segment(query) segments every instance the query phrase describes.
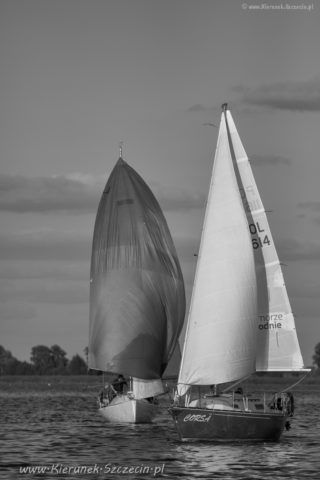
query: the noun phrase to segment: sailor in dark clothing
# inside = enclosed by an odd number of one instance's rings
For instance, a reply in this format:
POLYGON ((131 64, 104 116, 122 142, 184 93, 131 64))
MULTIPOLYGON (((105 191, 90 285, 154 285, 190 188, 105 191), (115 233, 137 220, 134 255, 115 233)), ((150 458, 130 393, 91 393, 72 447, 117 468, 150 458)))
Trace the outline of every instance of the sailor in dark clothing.
POLYGON ((112 384, 113 387, 117 393, 118 394, 123 394, 124 385, 128 386, 127 385, 127 383, 123 376, 124 375, 119 374, 118 377, 112 384))
POLYGON ((100 393, 98 399, 99 397, 99 402, 100 408, 108 405, 117 394, 113 386, 112 385, 107 383, 104 387, 104 388, 100 393))

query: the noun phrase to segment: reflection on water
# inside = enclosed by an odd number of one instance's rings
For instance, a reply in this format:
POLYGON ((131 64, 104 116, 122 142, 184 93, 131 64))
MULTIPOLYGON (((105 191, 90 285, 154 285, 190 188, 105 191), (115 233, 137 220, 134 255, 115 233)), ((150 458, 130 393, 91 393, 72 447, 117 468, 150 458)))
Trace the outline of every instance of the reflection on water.
POLYGON ((57 394, 53 395, 48 392, 0 394, 0 424, 2 440, 0 446, 0 478, 6 479, 33 478, 104 478, 121 479, 154 478, 157 466, 157 477, 173 479, 248 479, 310 479, 315 480, 319 478, 320 424, 318 413, 318 393, 296 393, 296 415, 290 431, 285 433, 279 443, 228 443, 224 444, 198 443, 180 443, 167 410, 167 401, 160 404, 158 416, 152 425, 117 425, 108 424, 97 414, 95 398, 90 394, 57 394), (66 467, 86 465, 90 466, 99 465, 100 473, 96 471, 89 475, 75 474, 71 472, 65 475, 50 471, 38 476, 18 474, 21 466, 32 465, 52 466, 52 464, 66 467), (136 467, 135 473, 111 473, 111 466, 136 467))

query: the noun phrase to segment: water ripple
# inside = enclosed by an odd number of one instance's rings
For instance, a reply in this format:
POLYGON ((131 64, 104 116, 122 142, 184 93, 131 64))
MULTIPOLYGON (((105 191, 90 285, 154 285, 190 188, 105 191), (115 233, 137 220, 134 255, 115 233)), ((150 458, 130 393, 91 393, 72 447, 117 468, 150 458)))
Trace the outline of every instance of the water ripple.
POLYGON ((178 439, 171 419, 167 411, 166 404, 162 404, 155 422, 150 425, 121 425, 117 426, 108 424, 97 414, 95 399, 89 394, 50 395, 45 392, 32 395, 0 395, 0 425, 2 436, 0 448, 0 479, 43 478, 47 480, 61 478, 88 478, 133 479, 154 478, 154 471, 150 475, 141 473, 132 475, 95 473, 89 476, 71 473, 60 477, 54 472, 31 476, 18 473, 21 467, 59 465, 69 467, 98 465, 103 469, 115 466, 134 466, 138 469, 159 467, 163 467, 157 478, 179 479, 212 479, 235 480, 247 479, 270 480, 315 480, 319 478, 320 425, 317 413, 318 399, 316 395, 305 393, 296 398, 297 412, 290 431, 285 433, 279 443, 250 443, 242 444, 238 442, 228 444, 196 443, 181 443, 178 439))

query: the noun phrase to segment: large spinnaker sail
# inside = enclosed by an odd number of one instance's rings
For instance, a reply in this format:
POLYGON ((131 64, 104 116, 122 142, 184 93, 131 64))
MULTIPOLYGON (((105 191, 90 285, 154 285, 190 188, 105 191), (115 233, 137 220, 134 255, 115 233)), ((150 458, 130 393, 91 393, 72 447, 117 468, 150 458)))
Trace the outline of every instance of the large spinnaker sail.
POLYGON ((91 265, 89 352, 89 368, 145 379, 155 379, 160 378, 172 354, 182 327, 185 313, 185 295, 183 278, 176 252, 167 224, 160 207, 150 189, 139 175, 121 157, 112 171, 101 198, 96 218, 93 239, 91 265))
POLYGON ((293 314, 287 292, 280 263, 274 243, 264 208, 256 184, 248 158, 238 133, 230 111, 226 111, 227 123, 242 184, 241 191, 249 221, 249 227, 252 239, 252 246, 256 253, 256 260, 260 261, 257 270, 259 297, 258 317, 255 326, 258 336, 258 345, 256 365, 256 371, 291 371, 303 369, 303 361, 298 341, 293 314), (263 287, 266 278, 267 289, 263 287))
POLYGON ((179 374, 179 370, 181 362, 181 351, 179 341, 178 341, 164 373, 162 377, 165 380, 173 379, 177 380, 179 374))
POLYGON ((255 371, 256 349, 257 284, 253 249, 245 211, 241 200, 228 139, 225 115, 222 113, 211 182, 205 216, 189 314, 181 366, 178 381, 178 392, 181 396, 185 390, 185 385, 205 385, 225 383, 249 375, 255 371))

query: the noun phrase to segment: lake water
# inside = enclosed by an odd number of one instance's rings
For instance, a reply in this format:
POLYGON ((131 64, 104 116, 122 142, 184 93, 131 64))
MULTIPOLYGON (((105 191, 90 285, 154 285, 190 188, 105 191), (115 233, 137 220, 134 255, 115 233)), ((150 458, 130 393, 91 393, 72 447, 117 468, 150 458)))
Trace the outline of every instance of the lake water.
POLYGON ((240 443, 222 444, 200 443, 183 443, 179 441, 170 416, 167 412, 168 399, 164 398, 160 405, 158 414, 153 424, 145 425, 128 425, 118 426, 107 424, 97 411, 96 399, 94 392, 38 392, 0 391, 0 479, 27 479, 42 478, 47 480, 60 478, 73 479, 149 479, 153 478, 180 479, 216 479, 231 480, 246 479, 277 480, 294 479, 299 480, 310 479, 315 480, 320 479, 320 444, 319 389, 307 384, 304 391, 295 392, 296 411, 291 430, 284 433, 279 443, 240 443), (31 474, 29 467, 36 469, 31 474))

